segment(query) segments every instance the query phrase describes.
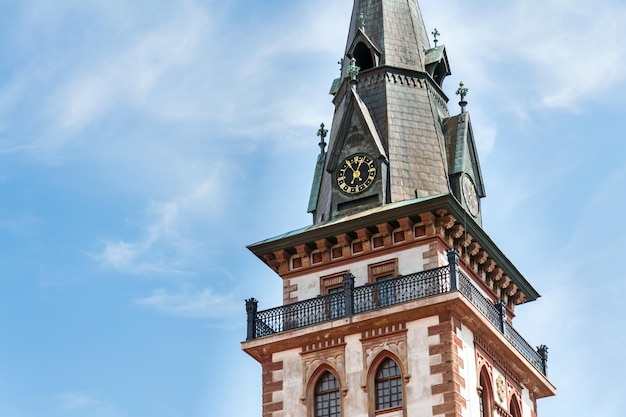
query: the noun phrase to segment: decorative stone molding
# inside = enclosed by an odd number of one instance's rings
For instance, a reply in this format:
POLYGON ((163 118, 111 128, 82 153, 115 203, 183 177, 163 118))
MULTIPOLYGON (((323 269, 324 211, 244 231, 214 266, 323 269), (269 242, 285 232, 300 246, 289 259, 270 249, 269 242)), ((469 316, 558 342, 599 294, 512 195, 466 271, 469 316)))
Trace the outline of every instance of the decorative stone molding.
POLYGON ((427 213, 420 213, 419 216, 425 228, 426 236, 435 236, 436 234, 436 227, 435 223, 436 221, 436 217, 433 213, 429 212, 425 212, 427 213))
POLYGON ((372 233, 366 228, 363 228, 356 230, 357 235, 363 246, 363 252, 367 252, 371 251, 371 239, 372 233))
POLYGON ((374 371, 371 366, 377 366, 383 356, 391 357, 397 363, 401 370, 406 382, 411 378, 408 369, 406 328, 405 323, 398 323, 364 331, 361 338, 363 353, 363 367, 361 383, 363 390, 367 391, 368 375, 374 371))
POLYGON ((346 258, 350 256, 351 254, 351 245, 352 239, 349 234, 345 233, 343 233, 336 236, 337 241, 340 246, 341 246, 342 250, 343 257, 346 258))
POLYGON ((331 371, 338 379, 342 392, 343 396, 347 395, 348 388, 346 382, 345 359, 345 342, 342 336, 337 338, 314 343, 303 347, 301 354, 302 361, 303 389, 301 399, 304 403, 307 398, 307 391, 312 389, 313 379, 325 370, 331 371))
POLYGON ((494 301, 500 299, 506 302, 507 307, 512 314, 516 305, 526 302, 528 298, 517 285, 513 285, 509 274, 518 272, 504 270, 505 266, 498 264, 472 234, 467 233, 467 228, 444 208, 382 222, 370 227, 361 227, 355 230, 304 243, 296 243, 289 247, 261 255, 265 262, 285 279, 295 274, 305 273, 313 268, 325 268, 336 262, 343 262, 363 256, 372 256, 374 251, 386 252, 422 240, 430 239, 428 252, 424 255, 426 261, 424 265, 425 270, 441 266, 438 255, 451 248, 457 249, 459 256, 471 278, 483 283, 483 288, 494 301))
MULTIPOLYGON (((476 256, 479 252, 481 248, 480 244, 474 241, 475 242, 471 242, 467 247, 467 253, 472 257, 476 256)), ((470 237, 471 239, 471 235, 467 235, 470 237)))
POLYGON ((295 247, 298 255, 301 259, 302 263, 301 267, 306 267, 310 266, 311 262, 310 261, 310 255, 312 251, 310 247, 306 244, 300 244, 295 247))
POLYGON ((497 355, 492 349, 488 347, 488 344, 474 334, 474 340, 477 365, 477 370, 480 371, 482 364, 485 364, 488 368, 491 375, 493 367, 496 366, 499 371, 506 376, 507 382, 511 383, 512 382, 518 385, 523 384, 519 377, 508 364, 497 355))

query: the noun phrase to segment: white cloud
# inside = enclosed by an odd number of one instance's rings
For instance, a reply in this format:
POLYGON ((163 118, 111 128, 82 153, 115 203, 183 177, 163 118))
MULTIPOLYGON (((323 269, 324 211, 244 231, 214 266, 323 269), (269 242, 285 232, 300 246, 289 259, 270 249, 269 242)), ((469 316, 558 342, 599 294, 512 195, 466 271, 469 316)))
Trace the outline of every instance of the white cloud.
POLYGON ((524 106, 534 106, 575 110, 580 103, 611 92, 611 87, 626 80, 626 74, 622 70, 626 65, 626 44, 612 41, 626 38, 626 27, 620 23, 626 20, 626 4, 609 0, 590 2, 579 0, 547 0, 538 5, 536 1, 522 0, 511 2, 483 0, 483 7, 475 7, 474 3, 455 1, 449 7, 443 8, 436 2, 423 2, 424 14, 427 18, 426 24, 430 27, 436 26, 443 34, 440 40, 447 45, 455 79, 462 79, 477 90, 489 90, 513 106, 522 102, 524 106), (504 68, 507 72, 496 74, 504 68))
POLYGON ((57 127, 61 134, 71 134, 97 121, 115 106, 142 106, 165 74, 189 63, 198 52, 199 40, 210 21, 204 12, 195 8, 183 10, 183 14, 163 25, 137 36, 136 40, 129 45, 122 45, 123 49, 115 54, 101 56, 85 68, 72 75, 51 98, 48 104, 49 111, 57 123, 57 127))
POLYGON ((223 170, 221 163, 216 163, 202 181, 196 184, 190 192, 167 201, 149 203, 146 212, 146 220, 142 230, 142 236, 135 240, 106 240, 103 248, 98 252, 89 255, 98 262, 103 266, 128 274, 180 273, 185 272, 191 262, 206 249, 198 239, 202 239, 195 232, 202 222, 215 217, 220 213, 222 201, 227 198, 226 190, 221 179, 223 170))
POLYGON ((180 291, 175 293, 164 289, 157 289, 148 297, 136 299, 135 302, 139 305, 153 309, 160 313, 187 318, 211 318, 224 317, 241 311, 241 302, 235 302, 230 296, 223 296, 215 294, 211 288, 206 288, 196 291, 190 288, 184 288, 180 291))

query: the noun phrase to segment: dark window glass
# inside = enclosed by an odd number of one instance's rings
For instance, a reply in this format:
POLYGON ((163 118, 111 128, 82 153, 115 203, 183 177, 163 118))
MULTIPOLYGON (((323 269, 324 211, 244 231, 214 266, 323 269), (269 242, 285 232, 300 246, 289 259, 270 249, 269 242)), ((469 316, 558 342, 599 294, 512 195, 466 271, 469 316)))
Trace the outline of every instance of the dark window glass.
POLYGON ((375 382, 376 404, 376 410, 378 410, 400 406, 402 405, 402 382, 400 369, 394 361, 388 358, 381 364, 376 373, 375 382))
POLYGON ((315 417, 341 417, 340 402, 340 393, 338 381, 332 373, 326 372, 318 381, 315 388, 315 417))

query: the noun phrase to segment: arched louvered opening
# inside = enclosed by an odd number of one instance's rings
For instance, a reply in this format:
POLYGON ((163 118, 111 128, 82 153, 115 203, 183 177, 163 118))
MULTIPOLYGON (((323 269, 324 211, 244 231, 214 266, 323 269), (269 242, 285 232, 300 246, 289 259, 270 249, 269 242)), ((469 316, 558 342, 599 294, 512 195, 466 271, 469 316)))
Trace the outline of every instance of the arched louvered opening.
POLYGON ((353 57, 354 57, 356 61, 356 65, 360 68, 360 71, 364 71, 370 69, 374 67, 374 59, 370 50, 363 42, 359 42, 354 49, 353 53, 353 57))

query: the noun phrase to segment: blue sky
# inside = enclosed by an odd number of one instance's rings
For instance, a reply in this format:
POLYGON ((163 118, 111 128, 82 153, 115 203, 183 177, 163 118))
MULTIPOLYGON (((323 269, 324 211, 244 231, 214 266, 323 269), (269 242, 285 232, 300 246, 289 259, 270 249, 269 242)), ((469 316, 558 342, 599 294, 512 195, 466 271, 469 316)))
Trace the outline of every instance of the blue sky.
MULTIPOLYGON (((319 150, 315 133, 321 121, 330 124, 333 109, 327 93, 345 46, 351 0, 279 0, 257 4, 240 0, 54 0, 0 0, 0 357, 0 415, 14 417, 152 417, 259 416, 261 408, 260 367, 239 350, 245 335, 244 298, 257 297, 263 309, 281 304, 281 280, 244 248, 247 244, 310 224, 306 209, 315 160, 319 150)), ((468 101, 488 196, 483 201, 484 228, 544 297, 517 309, 516 327, 531 344, 550 346, 549 373, 559 395, 539 402, 540 415, 622 416, 626 400, 616 376, 626 373, 622 352, 626 339, 621 320, 625 284, 623 268, 626 141, 624 137, 626 75, 626 4, 621 0, 510 0, 421 0, 426 26, 441 31, 454 74, 445 83, 452 113, 458 111, 454 92, 461 79, 469 89, 468 101)))

